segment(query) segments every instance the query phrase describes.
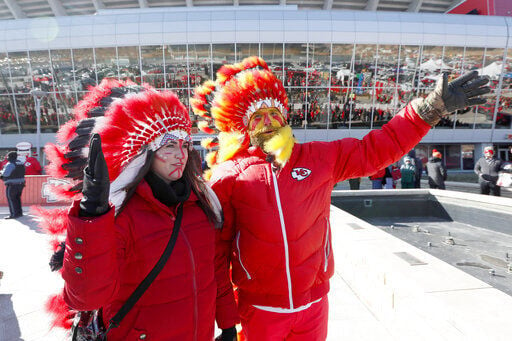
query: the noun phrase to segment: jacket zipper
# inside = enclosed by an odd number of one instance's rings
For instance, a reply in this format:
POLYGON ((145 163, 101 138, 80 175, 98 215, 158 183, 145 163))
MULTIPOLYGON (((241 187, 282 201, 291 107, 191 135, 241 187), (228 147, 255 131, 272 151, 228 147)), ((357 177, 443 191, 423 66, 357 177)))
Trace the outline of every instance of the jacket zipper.
POLYGON ((272 175, 275 192, 275 194, 280 221, 283 238, 284 249, 285 253, 285 264, 287 280, 290 306, 290 309, 294 309, 292 289, 291 274, 290 275, 289 253, 288 246, 287 237, 284 219, 279 192, 276 175, 273 169, 271 168, 272 175))
POLYGON ((188 249, 192 265, 192 273, 194 297, 194 336, 193 341, 197 340, 197 336, 198 316, 198 310, 197 293, 196 272, 196 268, 193 254, 191 246, 185 233, 181 230, 180 231, 180 232, 183 236, 188 249))
POLYGON ((238 253, 239 262, 242 268, 245 272, 248 280, 251 280, 252 278, 250 275, 250 274, 245 267, 242 261, 239 244, 240 232, 241 231, 238 231, 236 241, 236 245, 238 253))
POLYGON ((324 249, 325 258, 324 263, 324 272, 328 271, 327 270, 328 264, 328 259, 330 252, 329 234, 330 230, 330 225, 329 220, 326 216, 326 239, 324 249))

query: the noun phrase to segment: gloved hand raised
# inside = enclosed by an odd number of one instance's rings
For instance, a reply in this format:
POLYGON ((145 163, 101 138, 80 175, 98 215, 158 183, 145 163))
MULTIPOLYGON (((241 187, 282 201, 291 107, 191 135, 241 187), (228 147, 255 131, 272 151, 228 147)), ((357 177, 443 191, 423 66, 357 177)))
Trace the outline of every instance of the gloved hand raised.
POLYGON ((485 85, 489 82, 489 78, 485 76, 478 76, 478 71, 470 71, 459 77, 451 82, 448 82, 448 74, 444 73, 441 79, 437 82, 436 87, 424 100, 412 102, 413 108, 425 121, 433 126, 443 117, 454 111, 466 108, 467 106, 481 105, 486 103, 486 99, 480 96, 490 92, 490 87, 485 85))
POLYGON ((486 99, 482 97, 476 97, 478 96, 489 93, 491 89, 487 86, 483 86, 489 82, 489 78, 485 76, 478 76, 478 71, 471 71, 459 77, 448 84, 448 75, 445 73, 442 80, 442 97, 447 113, 462 109, 469 106, 486 104, 486 99))
POLYGON ((83 197, 80 203, 80 216, 89 217, 99 216, 105 213, 109 210, 109 195, 110 185, 107 165, 102 151, 100 134, 93 134, 90 141, 89 148, 88 163, 84 170, 83 187, 82 191, 83 197))

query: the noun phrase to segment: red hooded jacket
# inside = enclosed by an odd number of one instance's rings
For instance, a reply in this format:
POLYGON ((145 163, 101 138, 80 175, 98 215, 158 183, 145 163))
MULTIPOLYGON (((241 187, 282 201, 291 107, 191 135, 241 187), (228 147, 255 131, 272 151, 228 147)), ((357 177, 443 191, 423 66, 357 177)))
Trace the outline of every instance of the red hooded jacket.
MULTIPOLYGON (((87 219, 78 217, 78 201, 70 210, 63 270, 63 276, 65 280, 64 297, 69 306, 78 310, 92 310, 102 307, 106 325, 157 262, 170 238, 174 222, 175 213, 155 198, 148 184, 143 180, 123 211, 114 219, 114 208, 103 216, 87 219)), ((197 203, 197 198, 193 192, 185 203, 181 227, 174 250, 162 271, 137 303, 121 322, 120 327, 112 329, 108 334, 108 340, 138 340, 144 333, 147 340, 212 340, 214 336, 214 323, 216 286, 214 273, 215 233, 213 226, 197 203)))
POLYGON ((336 183, 343 180, 370 175, 396 161, 415 146, 431 127, 415 113, 410 104, 380 130, 373 130, 361 140, 350 138, 329 142, 313 142, 295 145, 289 160, 282 169, 276 170, 265 160, 265 156, 259 148, 252 147, 242 154, 214 169, 211 184, 223 207, 225 221, 223 229, 218 233, 216 263, 220 298, 217 302, 217 323, 222 327, 228 327, 233 321, 236 311, 229 274, 229 263, 232 263, 232 280, 238 288, 239 303, 291 309, 299 308, 325 296, 329 290, 329 280, 334 270, 329 217, 331 192, 336 183))

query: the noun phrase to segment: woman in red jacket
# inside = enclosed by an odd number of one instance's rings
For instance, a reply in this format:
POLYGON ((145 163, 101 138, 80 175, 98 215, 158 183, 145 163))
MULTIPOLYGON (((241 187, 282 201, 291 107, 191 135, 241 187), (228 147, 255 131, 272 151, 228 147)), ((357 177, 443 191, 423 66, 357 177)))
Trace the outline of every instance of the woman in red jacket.
MULTIPOLYGON (((72 136, 59 166, 58 158, 53 158, 55 169, 65 169, 83 182, 73 188, 81 188, 82 198, 75 201, 67 216, 67 230, 62 275, 65 281, 63 299, 73 310, 86 311, 101 309, 104 325, 108 327, 111 319, 159 260, 170 238, 179 206, 182 206, 183 216, 173 252, 160 273, 118 326, 108 331, 107 340, 212 340, 214 336, 214 324, 216 297, 216 287, 214 271, 215 235, 214 225, 221 226, 221 213, 217 198, 201 178, 200 158, 193 148, 190 134, 191 124, 188 113, 175 94, 111 81, 96 87, 77 107, 75 116, 77 120, 71 129, 73 134, 61 131, 60 136, 72 136), (84 150, 91 134, 87 158, 76 155, 87 155, 84 150), (102 121, 94 118, 98 112, 103 113, 102 121), (83 172, 76 168, 76 164, 82 164, 83 172), (107 97, 122 97, 113 101, 107 97)), ((56 147, 49 146, 46 151, 55 151, 56 147)))

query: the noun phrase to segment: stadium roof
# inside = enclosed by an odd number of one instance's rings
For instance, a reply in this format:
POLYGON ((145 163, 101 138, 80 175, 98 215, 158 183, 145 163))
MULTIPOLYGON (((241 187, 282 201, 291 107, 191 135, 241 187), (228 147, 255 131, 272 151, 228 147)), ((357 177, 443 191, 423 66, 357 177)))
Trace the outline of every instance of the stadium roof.
POLYGON ((133 0, 3 0, 0 4, 0 20, 30 18, 54 16, 88 15, 95 14, 99 10, 112 9, 167 7, 231 6, 262 5, 294 5, 301 9, 334 10, 402 11, 417 12, 444 13, 464 1, 458 0, 255 0, 133 0))

